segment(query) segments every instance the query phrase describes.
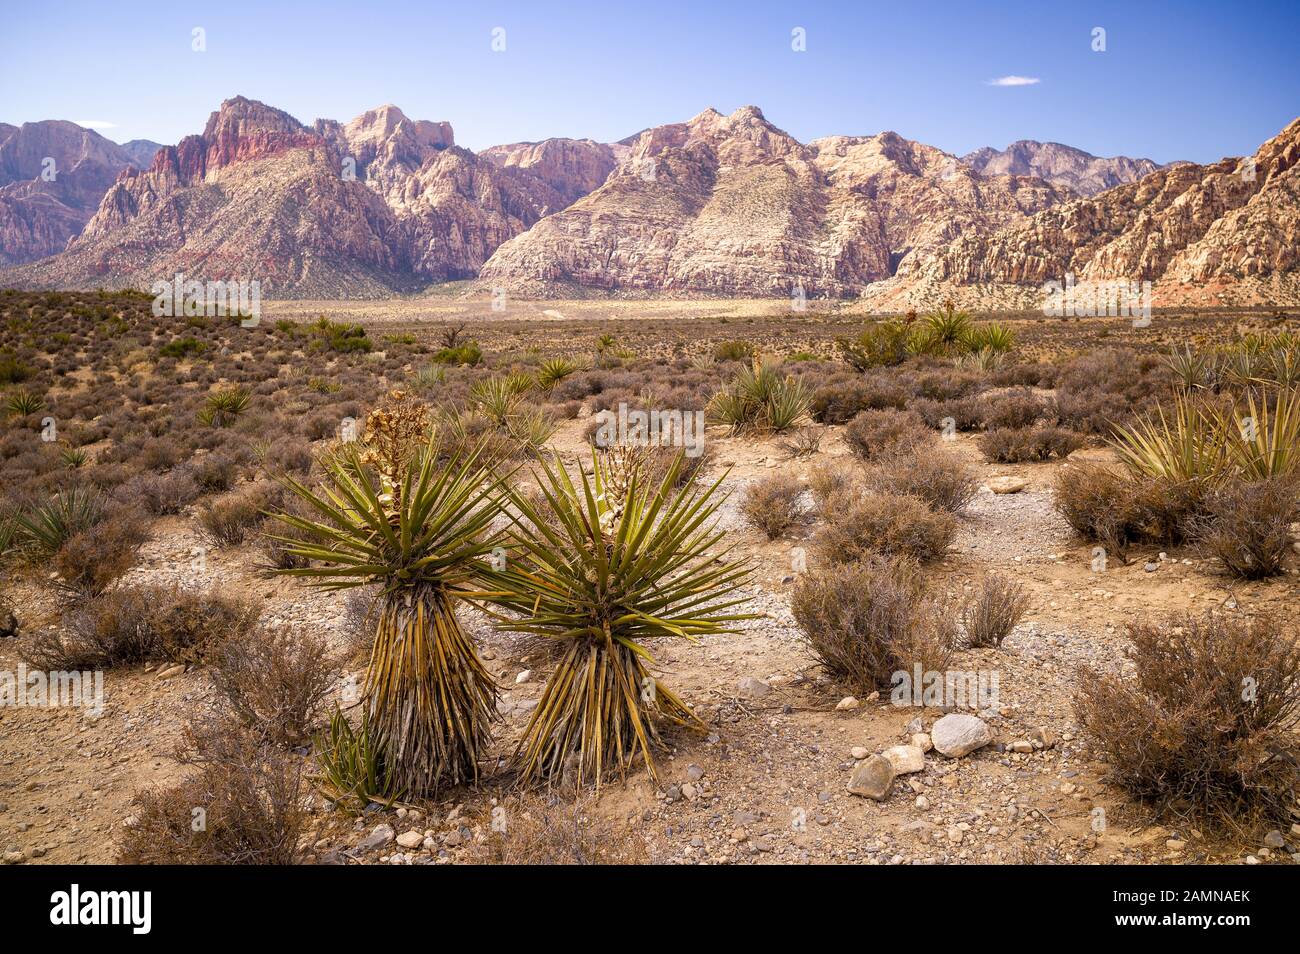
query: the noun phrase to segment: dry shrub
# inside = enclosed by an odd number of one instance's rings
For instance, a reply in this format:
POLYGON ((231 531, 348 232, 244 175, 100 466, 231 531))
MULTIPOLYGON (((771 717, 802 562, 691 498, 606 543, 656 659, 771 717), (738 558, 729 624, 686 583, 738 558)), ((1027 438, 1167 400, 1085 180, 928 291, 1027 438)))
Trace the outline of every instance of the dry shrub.
POLYGON ((134 565, 140 548, 149 535, 143 516, 135 510, 116 508, 105 515, 103 520, 71 537, 54 556, 53 568, 59 575, 62 585, 82 595, 93 596, 100 594, 134 565))
POLYGON ((278 865, 295 863, 305 816, 301 803, 301 764, 297 758, 232 726, 216 724, 189 735, 195 751, 182 759, 196 766, 198 772, 177 786, 137 793, 130 808, 137 822, 125 831, 116 860, 120 864, 175 864, 212 865, 245 864, 278 865))
POLYGON ((24 650, 24 658, 35 667, 48 670, 96 669, 158 661, 190 663, 203 660, 224 638, 240 636, 254 625, 259 611, 251 604, 215 594, 155 586, 132 586, 109 590, 66 615, 61 628, 43 631, 24 650))
POLYGON ((1300 708, 1300 652, 1293 637, 1270 618, 1243 620, 1212 613, 1202 617, 1182 616, 1163 624, 1135 623, 1127 627, 1132 646, 1126 653, 1136 669, 1135 675, 1114 675, 1085 671, 1074 703, 1077 719, 1097 755, 1109 765, 1112 779, 1140 799, 1154 803, 1158 810, 1237 819, 1257 811, 1277 816, 1295 795, 1300 752, 1294 733, 1300 708))
POLYGON ((1062 469, 1057 476, 1054 487, 1054 507, 1072 529, 1083 538, 1098 542, 1120 556, 1127 545, 1137 538, 1139 527, 1139 519, 1133 504, 1133 482, 1125 476, 1102 465, 1086 464, 1062 469))
POLYGON ((349 656, 353 658, 368 658, 374 642, 376 625, 376 617, 374 612, 378 588, 367 586, 347 590, 343 599, 343 610, 341 622, 341 630, 349 656))
POLYGON ((129 504, 137 504, 152 516, 158 516, 179 513, 200 495, 201 488, 187 469, 179 468, 164 474, 141 474, 122 485, 117 492, 118 497, 129 504))
POLYGON ((802 575, 792 592, 791 607, 794 618, 815 656, 832 676, 855 691, 867 693, 890 686, 894 672, 909 671, 918 663, 926 671, 947 669, 957 632, 946 609, 925 596, 924 585, 914 564, 907 560, 870 557, 856 563, 819 567, 816 573, 802 575))
POLYGON ((814 466, 809 473, 808 485, 817 513, 824 513, 828 502, 832 498, 849 490, 856 482, 855 474, 850 468, 829 462, 814 466))
POLYGON ((1203 521, 1211 490, 1205 482, 1197 480, 1146 479, 1134 477, 1130 479, 1131 496, 1129 506, 1136 529, 1135 537, 1151 542, 1175 545, 1190 539, 1196 526, 1203 521))
POLYGON ((986 428, 1027 428, 1049 413, 1046 403, 1028 391, 1013 391, 998 395, 986 395, 980 399, 980 415, 986 428))
POLYGON ((1013 630, 1028 609, 1029 596, 1023 587, 1009 578, 998 575, 990 575, 983 580, 979 588, 970 601, 963 607, 961 620, 971 647, 998 647, 1013 630))
POLYGON ((887 409, 861 412, 849 423, 844 432, 844 439, 851 452, 865 460, 872 460, 895 454, 907 453, 932 440, 933 436, 926 428, 920 416, 914 412, 887 409))
POLYGON ((248 537, 249 533, 265 519, 264 510, 273 504, 268 494, 261 490, 246 491, 207 503, 200 510, 198 520, 202 536, 216 547, 239 545, 248 537))
POLYGON ((818 388, 813 394, 810 406, 810 413, 814 421, 824 424, 844 424, 864 410, 893 408, 900 409, 907 403, 908 394, 900 382, 888 376, 876 376, 866 376, 848 381, 831 383, 818 388))
POLYGON ((1131 403, 1122 395, 1095 389, 1087 389, 1080 391, 1059 391, 1056 396, 1056 414, 1058 423, 1073 430, 1088 434, 1103 435, 1111 434, 1116 423, 1127 420, 1133 411, 1131 403))
POLYGON ((913 401, 910 406, 922 419, 927 426, 937 430, 944 429, 946 422, 951 419, 953 429, 964 432, 975 430, 982 426, 983 420, 979 401, 975 398, 960 398, 940 401, 924 399, 913 401))
POLYGON ((1084 438, 1075 432, 1056 427, 1043 426, 1031 428, 1024 427, 1012 428, 1001 427, 988 430, 977 438, 977 445, 988 461, 1003 463, 1041 462, 1055 457, 1061 460, 1084 445, 1084 438))
POLYGON ((979 481, 964 463, 949 454, 935 452, 911 458, 898 457, 887 459, 869 473, 868 482, 873 489, 894 494, 903 494, 919 497, 936 510, 956 514, 965 508, 978 491, 979 481))
POLYGON ((803 518, 803 508, 800 501, 805 488, 799 480, 787 474, 773 474, 752 482, 746 487, 739 506, 741 513, 750 525, 764 533, 769 540, 775 540, 803 518))
POLYGON ((212 655, 209 671, 219 698, 219 709, 247 728, 261 740, 286 747, 305 743, 320 713, 320 707, 332 684, 334 672, 325 641, 320 637, 283 630, 254 629, 222 642, 212 655))
POLYGON ((920 497, 887 493, 846 493, 832 498, 823 511, 825 523, 813 540, 823 563, 849 563, 859 561, 875 553, 894 556, 905 556, 922 562, 937 559, 946 553, 956 535, 957 525, 955 518, 946 512, 936 512, 920 497))
POLYGON ((1234 483, 1214 494, 1207 501, 1204 514, 1192 522, 1192 533, 1202 550, 1220 562, 1228 572, 1246 579, 1260 579, 1282 573, 1284 559, 1290 547, 1290 524, 1300 519, 1300 504, 1297 497, 1298 489, 1295 480, 1276 479, 1234 483))
POLYGON ((469 860, 478 864, 527 865, 643 865, 653 862, 644 837, 632 826, 603 820, 593 816, 584 802, 565 804, 559 801, 549 804, 533 798, 505 808, 505 832, 491 830, 485 842, 475 844, 469 860))

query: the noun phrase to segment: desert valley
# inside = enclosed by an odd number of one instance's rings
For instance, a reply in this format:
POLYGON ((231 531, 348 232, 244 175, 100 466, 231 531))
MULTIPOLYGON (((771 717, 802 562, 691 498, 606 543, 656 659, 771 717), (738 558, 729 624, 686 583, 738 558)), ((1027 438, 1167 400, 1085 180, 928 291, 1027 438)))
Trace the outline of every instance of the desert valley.
POLYGON ((176 143, 113 139, 59 118, 0 125, 0 856, 5 865, 914 864, 1287 866, 1300 862, 1300 284, 1300 117, 1217 162, 1162 161, 1025 138, 956 153, 886 130, 795 138, 751 104, 643 128, 615 141, 565 137, 465 148, 450 117, 414 119, 395 104, 308 123, 269 102, 233 94, 176 143))

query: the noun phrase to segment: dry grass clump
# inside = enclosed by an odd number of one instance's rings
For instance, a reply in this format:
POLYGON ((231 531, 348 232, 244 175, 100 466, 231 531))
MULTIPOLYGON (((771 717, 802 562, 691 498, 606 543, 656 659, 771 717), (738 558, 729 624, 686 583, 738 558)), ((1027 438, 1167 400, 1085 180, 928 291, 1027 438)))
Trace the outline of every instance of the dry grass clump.
POLYGON ((584 801, 566 804, 557 800, 549 803, 536 799, 501 806, 496 817, 499 821, 495 828, 488 824, 489 832, 485 841, 475 844, 469 860, 478 864, 527 865, 641 865, 653 863, 646 841, 634 826, 599 819, 584 801))
POLYGON ((1109 766, 1114 781, 1163 812, 1202 815, 1237 821, 1256 813, 1279 816, 1295 795, 1300 753, 1295 734, 1300 703, 1300 652, 1293 637, 1272 619, 1242 620, 1212 613, 1201 617, 1181 616, 1160 624, 1143 622, 1127 627, 1132 646, 1126 653, 1136 670, 1133 676, 1084 672, 1074 707, 1086 739, 1109 766))
POLYGON ((1030 602, 1028 593, 1021 585, 1004 576, 992 574, 984 579, 975 593, 962 609, 961 622, 967 634, 968 645, 972 647, 997 647, 1014 629, 1027 610, 1030 602))
POLYGON ((1134 505, 1132 483, 1126 476, 1109 467, 1096 464, 1085 464, 1064 469, 1057 475, 1054 487, 1054 507, 1072 529, 1083 538, 1096 541, 1117 554, 1121 554, 1126 546, 1139 536, 1140 519, 1134 505))
POLYGON ((253 627, 259 611, 251 604, 217 594, 154 586, 132 586, 109 590, 66 614, 61 629, 47 630, 37 635, 23 650, 23 658, 35 667, 49 671, 58 670, 93 669, 160 661, 190 663, 204 660, 224 639, 238 637, 253 627))
POLYGON ((801 576, 792 593, 791 608, 796 622, 814 655, 832 676, 855 691, 867 693, 888 687, 895 672, 910 671, 919 663, 924 670, 945 670, 956 642, 956 629, 946 609, 927 597, 915 564, 908 560, 870 557, 857 562, 819 567, 816 573, 801 576))
POLYGON ((746 487, 739 506, 741 513, 750 525, 764 533, 769 540, 775 540, 802 520, 804 513, 800 501, 805 488, 797 478, 787 474, 773 474, 752 482, 746 487))
POLYGON ((974 497, 979 487, 979 480, 964 463, 947 453, 936 452, 919 455, 914 458, 892 457, 883 461, 868 473, 867 480, 870 488, 893 494, 909 495, 920 498, 937 511, 956 514, 963 510, 974 497))
POLYGON ((1009 463, 1041 462, 1054 458, 1063 459, 1084 445, 1084 438, 1075 432, 1052 426, 1032 427, 1000 427, 991 429, 981 434, 977 439, 977 446, 989 462, 1009 463))
POLYGON ((864 460, 874 460, 893 454, 907 453, 932 440, 933 436, 926 428, 920 416, 914 412, 886 409, 861 412, 845 428, 844 440, 852 453, 864 460))
POLYGON ((252 629, 220 643, 212 655, 209 672, 218 696, 218 708, 251 731, 260 740, 287 747, 305 743, 318 719, 322 704, 333 683, 334 671, 324 639, 315 635, 293 633, 286 630, 252 629))
POLYGON ((820 514, 824 514, 828 503, 836 495, 847 492, 857 484, 857 475, 853 469, 833 462, 824 462, 813 467, 808 474, 808 488, 812 496, 815 509, 820 514))
POLYGON ((895 377, 884 375, 858 377, 847 381, 833 381, 823 385, 813 392, 809 409, 813 420, 825 424, 844 424, 864 410, 901 409, 907 404, 909 393, 895 377))
POLYGON ((889 493, 844 493, 830 500, 821 512, 825 522, 814 538, 814 546, 823 562, 840 564, 856 562, 874 554, 908 557, 923 562, 937 559, 947 552, 956 534, 957 522, 950 513, 932 510, 926 501, 917 496, 889 493))
POLYGON ((125 831, 116 860, 118 864, 221 865, 245 864, 282 865, 295 863, 305 816, 301 802, 301 763, 297 758, 271 745, 261 744, 252 736, 227 726, 214 726, 190 737, 196 750, 182 759, 195 765, 198 772, 177 786, 137 793, 130 810, 137 822, 125 831))
POLYGON ((244 542, 248 537, 265 519, 266 511, 276 505, 276 494, 264 488, 240 492, 205 504, 199 511, 198 522, 202 536, 213 545, 219 547, 236 546, 244 542))
POLYGON ((1247 579, 1261 579, 1282 573, 1284 560, 1291 546, 1290 525, 1300 519, 1300 488, 1294 479, 1275 478, 1258 482, 1233 484, 1211 495, 1205 506, 1205 513, 1194 521, 1191 533, 1203 551, 1217 560, 1229 573, 1247 579))

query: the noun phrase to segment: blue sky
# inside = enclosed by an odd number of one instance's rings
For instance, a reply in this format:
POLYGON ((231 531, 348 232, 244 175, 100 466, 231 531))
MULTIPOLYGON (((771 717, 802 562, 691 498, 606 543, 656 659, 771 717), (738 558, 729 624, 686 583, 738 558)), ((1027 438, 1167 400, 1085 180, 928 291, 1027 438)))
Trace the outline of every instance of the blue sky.
POLYGON ((510 3, 366 2, 50 2, 9 2, 0 17, 0 121, 13 123, 52 118, 112 123, 99 131, 118 141, 141 137, 169 143, 200 129, 221 100, 240 93, 284 109, 307 124, 319 116, 345 120, 378 104, 395 102, 411 117, 451 121, 460 144, 477 149, 496 143, 560 136, 615 140, 652 125, 684 120, 710 105, 725 112, 750 102, 798 139, 891 130, 956 153, 1024 138, 1065 142, 1098 154, 1206 161, 1250 152, 1300 114, 1300 2, 1182 3, 852 2, 547 2, 510 3), (1033 84, 1000 87, 989 82, 1005 75, 1033 78, 1033 84), (192 28, 205 29, 207 51, 192 52, 192 28), (1092 51, 1094 27, 1105 28, 1106 52, 1092 51), (806 30, 806 52, 791 50, 795 27, 806 30), (491 50, 495 27, 505 29, 505 51, 491 50))

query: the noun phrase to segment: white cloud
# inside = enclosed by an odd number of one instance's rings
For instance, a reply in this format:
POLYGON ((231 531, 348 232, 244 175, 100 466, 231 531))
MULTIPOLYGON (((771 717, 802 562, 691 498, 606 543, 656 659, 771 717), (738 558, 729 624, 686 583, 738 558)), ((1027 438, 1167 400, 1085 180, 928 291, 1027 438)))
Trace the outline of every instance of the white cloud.
POLYGON ((79 126, 89 129, 107 129, 116 128, 117 124, 107 121, 90 119, 88 120, 75 120, 74 123, 79 126))
POLYGON ((1014 75, 1009 75, 986 81, 987 85, 1003 87, 1013 87, 1035 85, 1040 83, 1040 79, 1036 77, 1029 77, 1014 75))

